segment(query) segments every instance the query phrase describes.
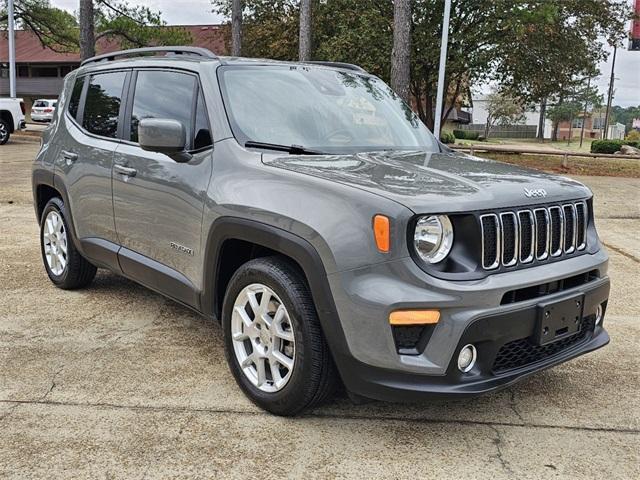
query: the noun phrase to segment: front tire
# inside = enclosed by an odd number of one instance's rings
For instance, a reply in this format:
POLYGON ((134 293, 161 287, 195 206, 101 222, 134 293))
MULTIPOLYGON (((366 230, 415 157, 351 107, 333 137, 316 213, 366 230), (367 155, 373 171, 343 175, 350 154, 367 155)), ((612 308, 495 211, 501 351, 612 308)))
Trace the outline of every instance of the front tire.
POLYGON ((338 377, 329 349, 322 333, 313 301, 304 277, 297 267, 284 258, 267 257, 249 261, 238 269, 229 282, 223 305, 222 323, 227 361, 238 384, 245 394, 259 407, 277 415, 288 416, 295 415, 326 400, 335 389, 338 377))
POLYGON ((82 288, 90 284, 95 276, 97 269, 82 256, 75 247, 69 233, 65 204, 60 198, 52 198, 46 205, 42 213, 40 229, 40 239, 43 262, 50 280, 58 287, 62 289, 77 289, 82 288))
POLYGON ((7 143, 10 137, 10 127, 7 121, 3 119, 0 119, 0 145, 3 145, 7 143))

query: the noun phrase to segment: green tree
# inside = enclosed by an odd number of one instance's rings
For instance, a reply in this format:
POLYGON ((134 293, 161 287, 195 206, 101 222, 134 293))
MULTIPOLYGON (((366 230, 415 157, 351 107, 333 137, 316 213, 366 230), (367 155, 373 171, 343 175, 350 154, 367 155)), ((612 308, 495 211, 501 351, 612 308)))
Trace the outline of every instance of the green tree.
POLYGON ((491 127, 495 125, 512 125, 517 124, 523 121, 525 117, 525 107, 522 100, 507 93, 498 91, 494 91, 487 96, 487 118, 485 126, 485 138, 489 138, 491 127))
MULTIPOLYGON (((146 7, 132 6, 124 1, 93 0, 94 40, 97 44, 102 38, 117 41, 125 48, 154 45, 187 44, 192 42, 190 34, 182 28, 167 27, 160 14, 146 7)), ((14 15, 18 27, 33 32, 43 45, 59 52, 77 52, 80 46, 79 21, 74 15, 52 6, 49 0, 15 0, 14 15)), ((0 11, 0 22, 6 24, 7 17, 6 0, 0 0, 2 7, 0 11)))
POLYGON ((632 124, 634 119, 640 119, 640 105, 636 106, 632 106, 624 108, 620 106, 613 106, 611 110, 612 112, 612 117, 616 119, 616 121, 625 125, 625 133, 629 133, 632 129, 632 124))
MULTIPOLYGON (((33 31, 42 45, 48 47, 57 52, 66 52, 78 50, 78 23, 74 16, 64 10, 52 7, 49 0, 14 0, 14 16, 17 28, 33 31)), ((0 0, 0 29, 7 30, 7 0, 0 0)))
MULTIPOLYGON (((569 85, 569 80, 591 74, 597 64, 606 54, 601 38, 617 38, 624 30, 628 12, 627 0, 562 0, 538 0, 514 2, 510 0, 453 0, 444 92, 449 92, 442 118, 447 117, 473 85, 494 77, 503 90, 508 90, 528 103, 538 103, 560 97, 559 86, 569 85)), ((311 58, 355 63, 390 82, 394 3, 388 0, 326 0, 317 4, 313 20, 314 48, 311 58)), ((412 105, 428 126, 433 127, 443 9, 443 0, 412 0, 410 92, 412 105)), ((299 0, 245 0, 246 37, 242 53, 246 55, 291 60, 297 59, 299 31, 299 0)), ((231 0, 212 0, 214 11, 230 16, 231 0)))
MULTIPOLYGON (((608 56, 603 39, 619 39, 624 37, 624 30, 630 13, 627 0, 566 0, 560 1, 537 0, 535 1, 513 2, 513 8, 504 23, 505 41, 499 43, 496 52, 496 78, 504 88, 509 89, 530 103, 540 104, 540 122, 542 127, 547 103, 554 98, 562 98, 571 87, 575 78, 593 76, 598 63, 608 56)), ((538 135, 542 138, 544 128, 540 128, 538 135)))

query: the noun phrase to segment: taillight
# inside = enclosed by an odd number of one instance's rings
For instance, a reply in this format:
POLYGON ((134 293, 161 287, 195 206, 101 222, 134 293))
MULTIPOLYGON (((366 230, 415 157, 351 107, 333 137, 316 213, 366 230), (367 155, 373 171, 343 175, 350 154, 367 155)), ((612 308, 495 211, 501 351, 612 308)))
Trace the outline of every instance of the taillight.
POLYGON ((49 113, 53 112, 53 109, 51 108, 45 108, 44 111, 45 113, 49 113))
POLYGON ((24 102, 20 102, 20 107, 23 115, 27 114, 26 113, 25 105, 24 102))

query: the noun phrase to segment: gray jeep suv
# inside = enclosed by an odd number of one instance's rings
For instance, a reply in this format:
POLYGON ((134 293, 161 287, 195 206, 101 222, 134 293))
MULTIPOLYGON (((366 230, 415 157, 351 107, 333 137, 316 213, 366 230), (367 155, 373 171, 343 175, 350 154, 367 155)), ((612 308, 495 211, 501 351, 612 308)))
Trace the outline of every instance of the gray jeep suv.
POLYGON ((382 81, 354 65, 324 62, 298 63, 219 57, 206 50, 183 47, 158 47, 93 57, 66 78, 59 105, 33 167, 33 188, 44 266, 53 284, 69 290, 90 284, 98 268, 108 268, 221 323, 229 366, 242 391, 260 407, 279 415, 294 415, 325 400, 340 382, 354 399, 415 400, 436 396, 467 396, 503 388, 531 374, 604 346, 610 340, 602 325, 609 292, 606 256, 594 227, 592 194, 584 185, 569 179, 454 152, 438 142, 411 110, 382 81))

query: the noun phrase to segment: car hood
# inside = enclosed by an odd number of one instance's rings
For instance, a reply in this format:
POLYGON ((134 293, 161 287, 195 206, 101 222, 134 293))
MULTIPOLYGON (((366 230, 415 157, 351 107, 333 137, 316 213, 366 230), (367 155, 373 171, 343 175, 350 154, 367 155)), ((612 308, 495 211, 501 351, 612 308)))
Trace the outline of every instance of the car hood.
POLYGON ((591 197, 591 191, 579 182, 563 177, 513 165, 454 152, 450 153, 403 152, 376 152, 347 155, 283 155, 265 154, 262 159, 266 165, 313 176, 359 188, 390 199, 402 204, 417 213, 467 211, 540 204, 591 197), (546 195, 542 196, 542 189, 546 195))

